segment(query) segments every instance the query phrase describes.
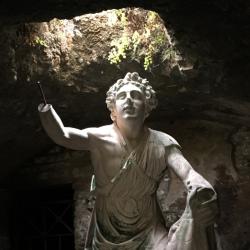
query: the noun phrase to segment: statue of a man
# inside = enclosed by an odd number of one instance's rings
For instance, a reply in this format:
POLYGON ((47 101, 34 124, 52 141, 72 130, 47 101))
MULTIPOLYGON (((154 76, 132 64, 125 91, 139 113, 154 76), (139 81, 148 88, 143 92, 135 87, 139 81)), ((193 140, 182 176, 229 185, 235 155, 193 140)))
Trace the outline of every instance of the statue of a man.
POLYGON ((207 228, 213 224, 217 213, 216 204, 216 195, 211 185, 200 175, 195 171, 183 156, 177 141, 167 134, 146 127, 144 123, 145 119, 156 106, 157 102, 154 91, 146 79, 142 79, 136 72, 126 74, 125 78, 117 81, 108 91, 106 100, 107 106, 111 113, 112 124, 96 128, 92 127, 81 130, 64 126, 61 120, 51 105, 42 103, 39 107, 41 120, 45 130, 55 143, 74 150, 90 150, 95 175, 96 187, 96 201, 92 223, 93 233, 89 233, 90 240, 85 249, 104 250, 145 250, 212 250, 207 228), (172 169, 182 181, 188 190, 187 205, 182 217, 167 231, 164 221, 157 199, 156 192, 159 184, 167 168, 172 169))

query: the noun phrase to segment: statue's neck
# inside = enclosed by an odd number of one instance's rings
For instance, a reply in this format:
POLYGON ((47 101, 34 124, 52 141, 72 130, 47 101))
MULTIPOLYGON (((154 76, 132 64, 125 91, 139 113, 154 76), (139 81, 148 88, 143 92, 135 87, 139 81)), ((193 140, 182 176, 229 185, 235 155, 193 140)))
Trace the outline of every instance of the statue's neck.
POLYGON ((143 137, 144 133, 144 124, 142 123, 138 123, 138 121, 134 122, 130 120, 130 121, 121 123, 117 122, 115 124, 120 134, 125 142, 130 148, 134 148, 140 141, 143 137))
POLYGON ((139 122, 136 120, 130 119, 132 120, 121 121, 123 122, 116 121, 116 125, 119 129, 123 136, 124 136, 128 139, 135 139, 139 137, 143 131, 144 126, 143 122, 139 122))

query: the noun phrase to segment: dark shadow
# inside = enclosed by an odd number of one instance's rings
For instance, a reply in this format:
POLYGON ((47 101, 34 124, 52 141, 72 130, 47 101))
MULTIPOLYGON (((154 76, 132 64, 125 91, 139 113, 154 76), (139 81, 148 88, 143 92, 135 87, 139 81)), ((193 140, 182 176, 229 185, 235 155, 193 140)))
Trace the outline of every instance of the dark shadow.
POLYGON ((25 190, 16 191, 14 197, 11 220, 11 250, 65 250, 74 249, 73 205, 73 191, 70 186, 63 186, 61 187, 41 189, 25 190))

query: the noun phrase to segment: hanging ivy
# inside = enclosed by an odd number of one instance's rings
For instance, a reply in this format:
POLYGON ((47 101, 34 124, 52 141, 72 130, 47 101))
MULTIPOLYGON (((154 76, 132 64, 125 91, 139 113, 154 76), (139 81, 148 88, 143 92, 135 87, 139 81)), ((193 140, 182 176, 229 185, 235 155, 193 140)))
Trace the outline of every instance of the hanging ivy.
POLYGON ((118 21, 122 28, 122 33, 120 37, 111 41, 111 49, 108 56, 108 59, 111 64, 119 65, 124 59, 128 58, 132 59, 136 59, 143 64, 145 70, 150 70, 156 64, 157 58, 162 62, 167 60, 171 64, 175 62, 177 55, 174 47, 171 41, 163 22, 157 13, 152 11, 137 12, 133 9, 121 9, 116 11, 117 23, 118 21))

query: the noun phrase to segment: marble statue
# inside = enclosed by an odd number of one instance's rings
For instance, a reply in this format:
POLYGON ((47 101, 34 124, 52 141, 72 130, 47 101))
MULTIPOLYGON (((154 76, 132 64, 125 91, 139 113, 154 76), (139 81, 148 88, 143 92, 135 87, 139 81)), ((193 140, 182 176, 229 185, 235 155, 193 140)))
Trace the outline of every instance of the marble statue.
POLYGON ((168 134, 148 128, 144 123, 145 119, 157 105, 155 93, 147 80, 140 77, 137 72, 127 73, 124 79, 119 79, 107 92, 106 104, 111 113, 112 124, 99 127, 86 128, 82 130, 64 126, 58 115, 51 105, 46 103, 40 104, 38 108, 42 124, 48 135, 55 143, 74 150, 90 150, 92 163, 94 169, 96 186, 95 190, 96 201, 85 249, 102 250, 207 250, 216 249, 213 237, 213 224, 217 215, 216 194, 210 183, 194 170, 181 153, 181 148, 177 141, 168 134), (182 217, 167 231, 160 207, 157 200, 156 192, 159 184, 167 168, 172 169, 185 185, 188 191, 186 207, 182 217))

